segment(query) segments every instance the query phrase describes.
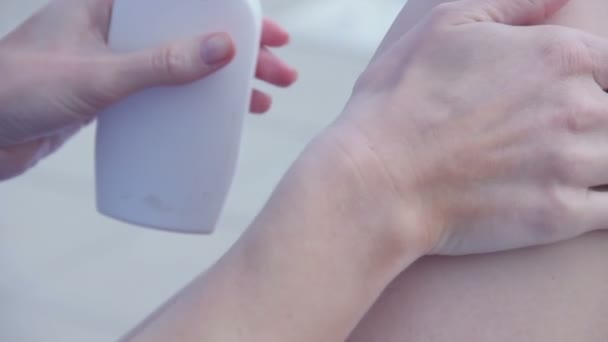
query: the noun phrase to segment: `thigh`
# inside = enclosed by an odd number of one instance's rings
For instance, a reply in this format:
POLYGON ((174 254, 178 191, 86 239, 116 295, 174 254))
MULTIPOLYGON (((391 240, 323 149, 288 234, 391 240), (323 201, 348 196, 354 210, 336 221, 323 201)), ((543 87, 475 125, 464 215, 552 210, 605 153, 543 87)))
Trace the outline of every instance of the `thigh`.
POLYGON ((405 272, 389 286, 375 305, 353 333, 350 342, 407 342, 414 341, 435 342, 476 341, 511 342, 538 342, 542 341, 561 342, 583 341, 588 342, 603 342, 608 341, 608 256, 608 233, 595 233, 558 245, 501 254, 455 258, 426 258, 405 272))

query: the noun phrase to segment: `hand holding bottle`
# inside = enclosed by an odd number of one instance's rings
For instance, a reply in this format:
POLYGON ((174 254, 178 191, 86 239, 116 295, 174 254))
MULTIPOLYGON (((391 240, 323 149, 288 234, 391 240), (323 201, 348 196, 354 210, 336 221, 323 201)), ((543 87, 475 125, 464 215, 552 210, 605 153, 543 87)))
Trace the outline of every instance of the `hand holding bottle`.
MULTIPOLYGON (((207 76, 230 62, 235 52, 230 37, 222 33, 201 32, 200 36, 182 41, 176 41, 154 49, 126 54, 115 54, 107 47, 107 37, 113 0, 54 0, 0 41, 0 71, 4 78, 0 88, 0 100, 3 104, 0 114, 0 179, 11 178, 27 170, 38 161, 58 148, 66 140, 94 118, 99 111, 133 93, 149 87, 187 83, 207 76)), ((280 86, 287 86, 295 81, 296 72, 269 51, 269 47, 279 47, 288 43, 288 34, 276 24, 267 20, 264 25, 257 75, 259 79, 280 86)), ((269 110, 271 99, 267 94, 254 90, 250 111, 260 113, 269 110)))

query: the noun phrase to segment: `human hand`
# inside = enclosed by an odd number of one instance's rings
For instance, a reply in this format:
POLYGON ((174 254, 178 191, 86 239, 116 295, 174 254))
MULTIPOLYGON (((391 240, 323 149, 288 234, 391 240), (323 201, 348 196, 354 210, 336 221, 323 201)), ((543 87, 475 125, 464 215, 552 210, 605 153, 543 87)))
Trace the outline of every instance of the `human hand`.
POLYGON ((608 146, 605 131, 608 127, 608 99, 603 89, 608 88, 608 51, 607 40, 577 30, 554 26, 522 26, 538 24, 568 2, 563 0, 464 0, 439 6, 415 28, 379 54, 359 80, 345 112, 325 135, 342 149, 343 158, 367 187, 376 203, 369 211, 381 212, 392 220, 385 225, 400 241, 412 242, 426 254, 457 255, 500 251, 560 241, 608 226, 608 194, 592 191, 593 187, 608 183, 608 146))
MULTIPOLYGON (((107 47, 107 37, 113 0, 54 0, 0 41, 0 71, 3 76, 0 91, 0 180, 20 174, 57 148, 69 137, 94 118, 97 112, 133 93, 149 87, 187 83, 205 77, 230 62, 235 52, 230 38, 222 33, 204 35, 183 41, 177 41, 153 50, 129 54, 115 54, 107 47), (186 58, 167 58, 167 56, 183 56, 186 58)), ((257 75, 259 79, 278 86, 290 86, 298 76, 295 71, 272 53, 268 48, 284 46, 290 38, 283 29, 267 19, 264 25, 257 75)), ((257 113, 267 112, 271 104, 270 95, 254 89, 250 111, 257 113)))

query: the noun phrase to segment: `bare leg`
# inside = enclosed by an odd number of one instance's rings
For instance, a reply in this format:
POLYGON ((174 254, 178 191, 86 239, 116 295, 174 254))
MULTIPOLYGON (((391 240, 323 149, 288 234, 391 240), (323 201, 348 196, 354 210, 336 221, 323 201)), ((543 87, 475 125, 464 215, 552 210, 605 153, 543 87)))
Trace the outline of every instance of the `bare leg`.
MULTIPOLYGON (((558 245, 493 255, 456 258, 427 258, 403 274, 388 288, 350 338, 349 342, 404 342, 415 341, 436 342, 485 341, 554 342, 608 342, 608 268, 605 261, 608 257, 608 233, 595 233, 558 245)), ((563 11, 551 19, 550 23, 576 27, 608 38, 608 0, 573 0, 563 11)), ((443 0, 411 0, 403 17, 386 39, 385 47, 413 26, 432 7, 443 0)))

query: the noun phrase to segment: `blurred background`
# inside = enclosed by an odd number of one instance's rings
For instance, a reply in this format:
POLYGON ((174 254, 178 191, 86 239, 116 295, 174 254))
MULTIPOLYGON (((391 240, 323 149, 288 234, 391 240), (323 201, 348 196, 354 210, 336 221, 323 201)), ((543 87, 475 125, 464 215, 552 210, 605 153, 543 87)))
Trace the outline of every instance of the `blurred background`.
MULTIPOLYGON (((354 82, 369 60, 395 17, 407 0, 262 0, 266 14, 287 27, 293 34, 292 44, 278 53, 300 70, 300 79, 296 86, 288 90, 265 88, 275 96, 273 111, 267 117, 249 117, 246 121, 238 173, 216 234, 208 237, 175 235, 134 227, 102 217, 95 211, 93 173, 93 127, 84 130, 63 149, 24 177, 0 185, 0 341, 12 342, 29 341, 69 342, 74 341, 101 342, 116 340, 192 279, 212 264, 238 237, 259 210, 286 169, 312 137, 339 114, 349 95, 354 82)), ((0 5, 0 35, 6 33, 47 1, 43 0, 1 0, 0 5)))

